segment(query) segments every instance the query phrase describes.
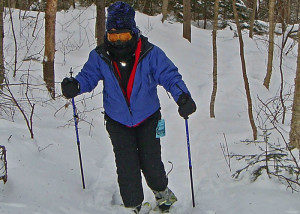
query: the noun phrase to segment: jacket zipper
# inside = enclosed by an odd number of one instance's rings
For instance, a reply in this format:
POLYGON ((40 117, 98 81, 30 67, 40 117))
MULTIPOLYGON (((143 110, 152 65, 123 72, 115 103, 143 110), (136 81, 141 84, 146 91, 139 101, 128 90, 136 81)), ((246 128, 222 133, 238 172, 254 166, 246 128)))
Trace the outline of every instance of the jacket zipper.
MULTIPOLYGON (((117 75, 115 73, 114 67, 111 60, 105 56, 103 55, 105 54, 101 54, 101 55, 105 61, 109 62, 111 70, 111 71, 117 79, 119 87, 122 93, 128 108, 130 114, 132 117, 132 111, 130 105, 130 104, 127 99, 124 93, 123 92, 122 88, 120 84, 120 77, 117 75)), ((152 51, 153 45, 147 49, 139 58, 138 63, 139 65, 139 63, 146 55, 146 54, 150 52, 151 49, 152 51)))
POLYGON ((104 60, 105 61, 109 64, 110 70, 116 78, 118 82, 119 88, 120 89, 122 94, 123 94, 124 99, 127 105, 130 115, 132 116, 132 111, 130 105, 130 104, 127 99, 124 93, 123 92, 120 82, 121 81, 119 76, 116 74, 115 73, 114 67, 112 61, 107 57, 103 54, 101 53, 100 55, 104 60))
POLYGON ((115 70, 113 65, 111 61, 110 64, 111 71, 114 75, 116 78, 118 82, 119 88, 120 89, 122 94, 123 94, 124 99, 127 105, 130 115, 132 115, 132 111, 130 105, 130 104, 127 99, 123 91, 123 89, 120 84, 121 82, 121 80, 119 76, 115 74, 115 70))

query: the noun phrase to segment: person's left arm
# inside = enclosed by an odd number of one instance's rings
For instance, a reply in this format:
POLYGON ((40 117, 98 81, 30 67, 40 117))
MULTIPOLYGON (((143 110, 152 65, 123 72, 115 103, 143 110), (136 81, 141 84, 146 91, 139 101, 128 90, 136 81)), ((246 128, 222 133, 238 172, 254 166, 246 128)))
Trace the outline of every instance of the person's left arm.
POLYGON ((178 69, 174 64, 166 55, 161 49, 155 46, 153 49, 150 57, 151 63, 152 68, 154 72, 154 77, 156 81, 159 85, 161 85, 169 92, 170 92, 175 101, 177 102, 180 95, 184 93, 189 95, 190 97, 191 95, 185 83, 182 78, 182 76, 178 71, 178 69))
POLYGON ((163 86, 168 92, 170 92, 173 98, 176 102, 178 106, 178 111, 181 117, 188 120, 188 116, 196 111, 196 104, 192 98, 190 93, 186 85, 182 79, 181 75, 178 71, 178 69, 170 59, 166 55, 162 50, 155 46, 151 55, 151 64, 153 67, 154 73, 154 77, 158 83, 158 84, 163 86))

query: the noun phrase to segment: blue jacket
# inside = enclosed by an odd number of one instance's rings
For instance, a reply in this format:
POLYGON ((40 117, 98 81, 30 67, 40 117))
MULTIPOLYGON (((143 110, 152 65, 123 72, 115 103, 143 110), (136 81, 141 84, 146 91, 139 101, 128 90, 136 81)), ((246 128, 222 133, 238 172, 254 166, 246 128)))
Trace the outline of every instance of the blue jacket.
POLYGON ((80 85, 80 94, 86 92, 91 92, 97 85, 99 80, 103 80, 103 101, 105 112, 110 118, 127 126, 134 126, 138 124, 154 113, 160 108, 160 104, 157 93, 157 86, 161 85, 170 93, 176 102, 182 93, 186 93, 190 94, 177 68, 165 54, 161 49, 149 42, 146 37, 141 36, 142 40, 142 47, 139 61, 136 72, 129 104, 127 102, 113 70, 114 69, 109 57, 105 51, 103 45, 99 46, 90 52, 89 58, 77 76, 75 77, 78 81, 80 85))

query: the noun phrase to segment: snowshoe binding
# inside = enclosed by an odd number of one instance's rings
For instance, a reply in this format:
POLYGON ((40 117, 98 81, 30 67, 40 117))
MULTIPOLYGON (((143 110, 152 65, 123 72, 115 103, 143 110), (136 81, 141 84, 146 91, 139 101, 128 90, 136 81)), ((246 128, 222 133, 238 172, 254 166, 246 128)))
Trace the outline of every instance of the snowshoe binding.
POLYGON ((138 207, 133 208, 133 210, 132 210, 134 214, 149 214, 152 209, 152 207, 150 203, 148 202, 146 202, 142 204, 137 206, 138 207))
POLYGON ((156 199, 157 205, 157 206, 162 213, 169 213, 169 210, 173 204, 177 201, 177 198, 171 190, 167 187, 164 191, 153 191, 154 194, 156 199))

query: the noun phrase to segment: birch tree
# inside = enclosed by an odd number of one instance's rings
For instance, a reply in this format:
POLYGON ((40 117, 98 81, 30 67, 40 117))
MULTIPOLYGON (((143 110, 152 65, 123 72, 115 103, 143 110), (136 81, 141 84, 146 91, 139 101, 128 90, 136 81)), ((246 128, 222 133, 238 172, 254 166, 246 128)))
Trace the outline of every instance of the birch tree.
POLYGON ((55 47, 55 24, 56 20, 57 4, 57 0, 47 0, 45 14, 45 48, 43 64, 43 75, 46 86, 52 98, 54 99, 55 95, 55 84, 54 69, 55 47))
POLYGON ((183 0, 183 37, 186 39, 190 42, 191 42, 191 0, 183 0))
POLYGON ((247 78, 246 64, 244 54, 244 44, 242 36, 242 32, 241 29, 238 15, 236 5, 236 0, 232 0, 232 4, 234 13, 234 16, 237 28, 239 38, 240 48, 240 53, 242 68, 243 77, 246 94, 248 105, 248 115, 249 119, 253 134, 253 139, 256 140, 257 138, 257 129, 254 121, 252 109, 252 102, 249 84, 248 77, 247 78))
POLYGON ((267 72, 264 81, 263 85, 268 89, 269 89, 270 82, 272 74, 273 59, 274 45, 274 35, 275 21, 274 17, 275 5, 275 0, 269 0, 269 38, 268 53, 268 57, 267 72))
POLYGON ((217 34, 218 22, 218 18, 219 12, 218 14, 219 8, 219 0, 215 0, 214 12, 214 16, 213 35, 213 75, 213 89, 211 97, 210 108, 210 116, 211 118, 215 118, 215 114, 214 109, 216 96, 217 90, 217 34))
POLYGON ((292 116, 290 134, 290 145, 299 149, 300 149, 300 27, 299 25, 298 32, 298 49, 297 66, 295 82, 294 97, 292 111, 292 116))

